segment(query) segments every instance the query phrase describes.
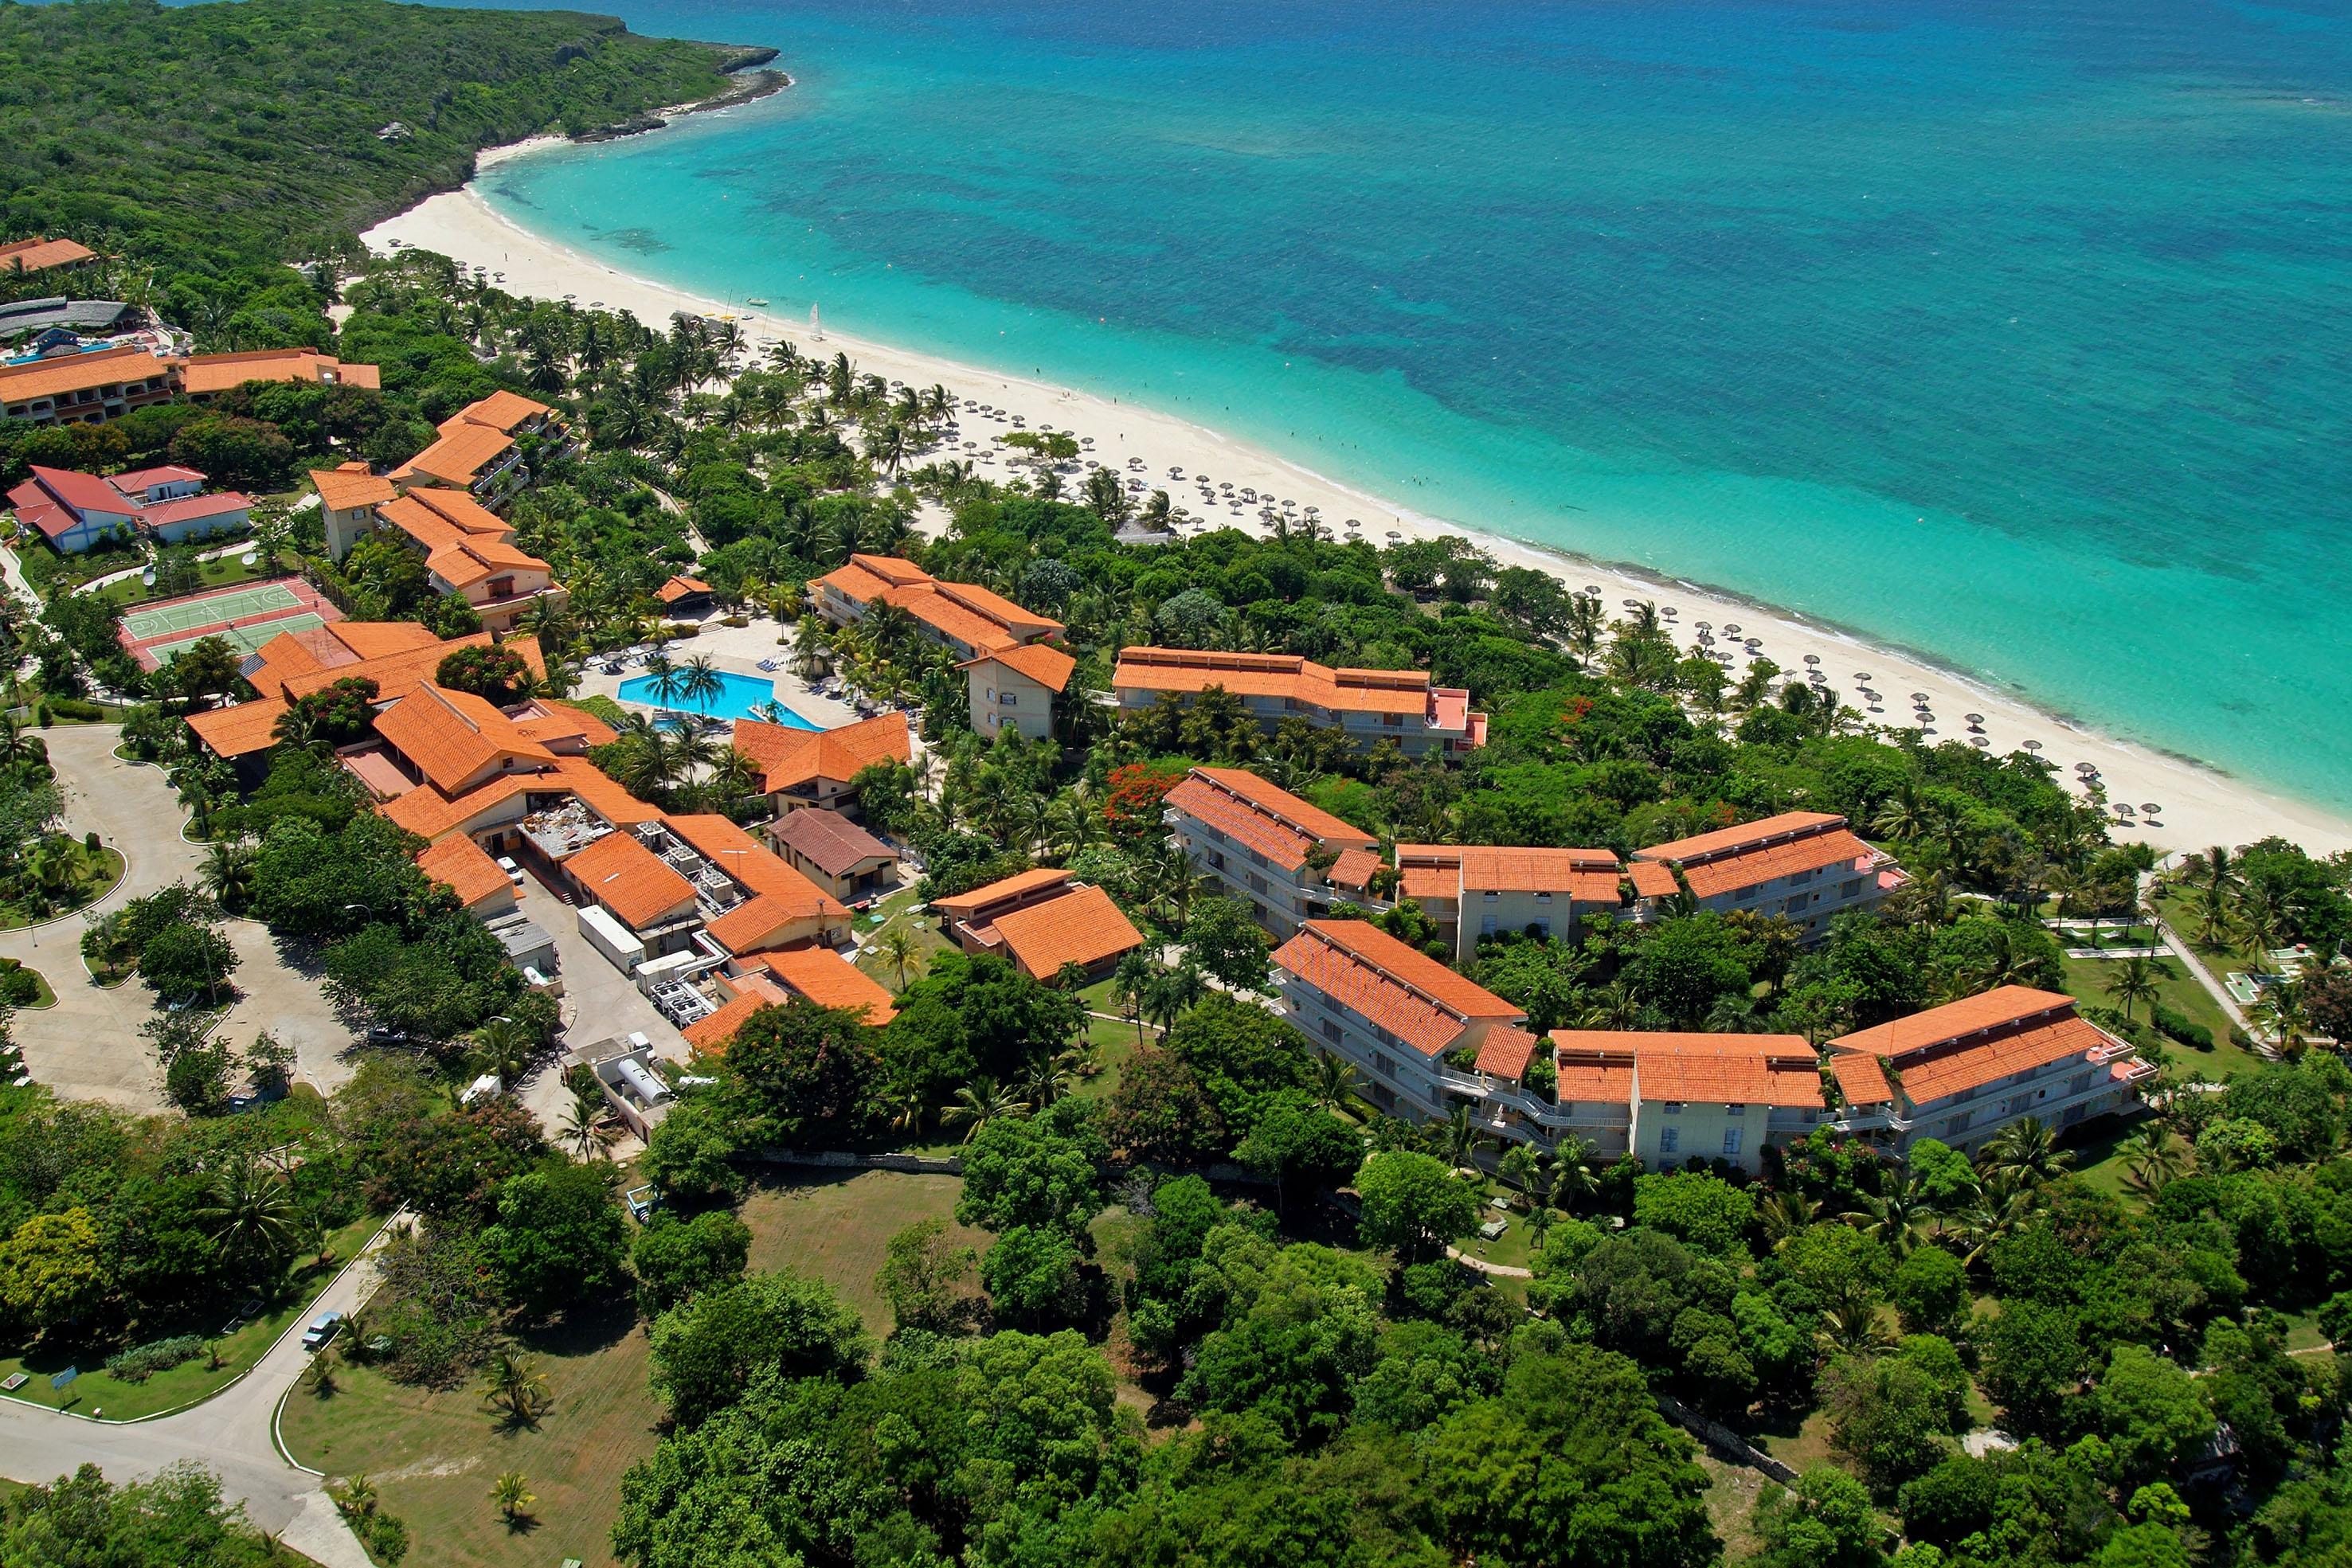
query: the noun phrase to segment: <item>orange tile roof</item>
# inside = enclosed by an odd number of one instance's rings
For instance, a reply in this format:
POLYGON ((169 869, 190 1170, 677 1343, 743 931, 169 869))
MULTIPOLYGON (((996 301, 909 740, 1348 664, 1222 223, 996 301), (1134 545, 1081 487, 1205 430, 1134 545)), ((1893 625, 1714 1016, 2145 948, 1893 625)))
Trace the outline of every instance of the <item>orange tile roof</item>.
POLYGON ((375 731, 422 773, 426 781, 446 794, 460 789, 485 769, 510 758, 551 767, 557 757, 543 746, 520 734, 502 713, 478 696, 422 683, 376 716, 375 731))
POLYGON ((1058 868, 1035 868, 954 894, 936 897, 930 901, 933 908, 953 918, 971 919, 988 908, 1068 881, 1070 873, 1058 868))
MULTIPOLYGON (((479 536, 497 540, 510 539, 512 527, 479 503, 468 492, 431 486, 421 486, 404 495, 398 506, 404 516, 414 517, 422 511, 442 526, 425 541, 428 545, 467 536, 479 536)), ((394 508, 386 506, 387 521, 394 508)))
POLYGON ((1287 872, 1299 869, 1318 845, 1333 850, 1369 849, 1378 838, 1244 769, 1196 767, 1165 796, 1166 804, 1212 826, 1237 842, 1260 852, 1287 872))
POLYGON ((0 272, 19 270, 30 273, 94 259, 96 253, 75 240, 58 238, 36 237, 0 244, 0 272))
POLYGON ((468 424, 490 428, 510 435, 516 428, 532 419, 551 415, 555 411, 550 406, 503 388, 460 409, 436 428, 446 435, 456 426, 468 424))
MULTIPOLYGON (((487 631, 443 642, 428 639, 407 648, 352 663, 328 665, 278 676, 271 651, 280 640, 273 639, 262 651, 268 677, 290 698, 299 698, 329 686, 341 679, 357 677, 375 681, 380 700, 395 698, 419 684, 433 681, 442 660, 462 648, 497 645, 497 639, 487 631)), ((535 674, 544 674, 544 659, 534 639, 526 637, 503 644, 513 648, 535 674)), ((262 685, 263 671, 251 677, 257 686, 262 685)))
POLYGON ((888 713, 830 730, 813 732, 747 718, 736 721, 732 746, 763 769, 765 790, 771 793, 798 788, 821 779, 846 782, 861 768, 879 760, 910 761, 911 754, 907 718, 903 713, 888 713))
POLYGON ((442 640, 420 623, 410 622, 372 622, 348 621, 332 622, 320 631, 342 646, 353 659, 363 661, 425 648, 440 648, 442 640))
POLYGON ((998 651, 1016 645, 1019 640, 1013 632, 990 617, 942 595, 931 585, 889 588, 877 596, 883 602, 894 605, 951 641, 979 651, 998 651))
MULTIPOLYGON (((833 589, 861 605, 873 600, 892 586, 893 582, 865 564, 864 559, 854 555, 847 564, 813 580, 809 586, 814 590, 833 589)), ((930 580, 919 569, 909 567, 917 574, 916 580, 930 580)))
POLYGON ((1521 1021, 1521 1010, 1396 938, 1362 921, 1311 919, 1273 956, 1276 965, 1324 994, 1334 998, 1425 1054, 1434 1056, 1457 1040, 1474 1017, 1521 1021))
POLYGON ((189 716, 186 722, 208 749, 220 758, 230 758, 270 749, 278 742, 275 730, 276 720, 290 710, 289 705, 277 698, 263 697, 189 716))
MULTIPOLYGON (((2110 1037, 2076 1014, 2074 998, 2012 985, 1832 1040, 1833 1064, 1842 1058, 1865 1057, 1895 1070, 1904 1099, 1918 1106, 2108 1046, 2110 1037)), ((1847 1088, 1848 1097, 1863 1103, 1853 1088, 1847 1088)), ((1857 1071, 1857 1081, 1868 1085, 1866 1075, 1857 1071)))
POLYGON ((1060 649, 1044 643, 1032 643, 985 653, 976 659, 966 662, 961 668, 989 663, 1001 664, 1056 694, 1065 690, 1077 661, 1060 649))
POLYGON ((1817 1052, 1802 1037, 1763 1035, 1704 1035, 1658 1033, 1632 1036, 1640 1094, 1644 1103, 1674 1102, 1821 1108, 1823 1104, 1817 1052))
POLYGON ((836 921, 834 913, 841 907, 829 900, 814 903, 799 896, 760 894, 735 906, 706 925, 706 934, 732 955, 748 955, 789 943, 805 942, 822 936, 836 921))
POLYGON ((1050 981, 1066 963, 1090 968, 1140 947, 1143 939, 1107 892, 1098 887, 1079 886, 1061 897, 1025 906, 995 918, 992 927, 1018 965, 1034 977, 1050 981))
POLYGON ((1637 859, 1627 863, 1624 869, 1639 898, 1673 897, 1682 891, 1670 867, 1663 863, 1637 859))
POLYGON ((635 797, 583 757, 560 756, 555 758, 555 774, 568 789, 606 821, 619 827, 630 827, 662 817, 660 810, 635 797))
POLYGON ((1521 1078, 1542 1042, 1538 1037, 1515 1025, 1497 1025, 1489 1029, 1480 1047, 1475 1065, 1477 1071, 1513 1080, 1521 1078))
POLYGON ((608 744, 617 737, 617 732, 602 718, 582 706, 551 698, 536 698, 530 705, 530 711, 514 720, 517 731, 529 738, 549 745, 558 742, 576 742, 589 748, 608 744))
POLYGON ((1817 812, 1791 812, 1637 851, 1639 860, 1678 864, 1694 897, 1706 898, 1801 873, 1873 859, 1875 852, 1848 830, 1843 817, 1817 812))
POLYGON ((776 900, 779 907, 805 916, 846 919, 848 910, 727 817, 716 814, 667 815, 664 819, 668 828, 736 883, 761 897, 776 900))
POLYGON ((1879 1058, 1859 1051, 1832 1051, 1828 1065, 1847 1103, 1864 1106, 1891 1103, 1895 1096, 1879 1058))
POLYGON ((364 465, 358 465, 355 471, 351 467, 310 471, 308 476, 324 506, 334 511, 377 506, 395 499, 400 493, 391 481, 368 472, 364 465))
POLYGON ((420 476, 463 488, 472 486, 484 470, 515 444, 512 437, 492 428, 468 424, 443 436, 392 472, 391 478, 406 481, 420 476))
POLYGON ((177 361, 163 360, 132 346, 62 357, 19 366, 0 368, 0 403, 17 402, 100 388, 127 381, 140 381, 176 371, 177 361))
POLYGON ((709 583, 683 574, 672 576, 656 591, 656 597, 665 604, 673 604, 685 598, 698 594, 708 595, 714 591, 709 583))
POLYGON ((777 988, 749 976, 733 983, 740 988, 736 995, 714 1011, 680 1030, 687 1042, 697 1051, 710 1055, 723 1054, 724 1049, 753 1015, 768 1007, 780 1005, 783 998, 777 988))
POLYGON ((1585 1103, 1629 1107, 1632 1103, 1634 1081, 1634 1054, 1631 1048, 1616 1042, 1620 1038, 1610 1031, 1591 1031, 1555 1029, 1549 1033, 1556 1052, 1556 1099, 1560 1104, 1585 1103))
POLYGON ((878 858, 898 859, 898 852, 839 813, 813 808, 788 812, 769 826, 771 837, 831 875, 845 875, 865 862, 878 858))
POLYGON ((858 553, 843 567, 814 580, 814 588, 832 588, 863 606, 878 599, 897 606, 944 635, 979 651, 997 651, 1062 632, 1062 622, 1025 609, 979 585, 942 581, 903 559, 858 553))
POLYGON ((1297 655, 1130 647, 1121 652, 1112 679, 1116 690, 1195 693, 1218 685, 1233 695, 1286 697, 1332 712, 1428 716, 1433 696, 1427 672, 1332 668, 1297 655))
POLYGON ((425 566, 434 575, 460 591, 501 572, 523 571, 550 572, 550 564, 510 545, 478 536, 472 536, 429 551, 425 566))
POLYGON ((1329 883, 1336 888, 1368 891, 1370 878, 1383 864, 1375 850, 1362 848, 1352 848, 1340 852, 1328 873, 1329 883))
POLYGON ((1400 871, 1399 892, 1402 898, 1422 904, 1438 902, 1457 902, 1459 897, 1458 872, 1444 868, 1423 866, 1406 866, 1400 871))
POLYGON ((331 381, 356 387, 377 389, 381 384, 378 366, 341 363, 336 357, 303 348, 189 356, 184 362, 184 391, 191 394, 206 394, 226 391, 253 381, 326 382, 331 381))
POLYGON ((498 776, 476 789, 453 799, 428 786, 415 788, 377 807, 380 813, 402 828, 431 841, 475 823, 508 802, 534 790, 558 792, 563 786, 543 773, 498 776))
POLYGON ((1453 897, 1458 893, 1562 893, 1575 902, 1614 904, 1619 901, 1621 872, 1614 852, 1606 850, 1416 844, 1398 844, 1395 855, 1414 897, 1453 897))
POLYGON ((492 858, 468 837, 457 833, 430 845, 416 856, 416 864, 427 876, 454 891, 461 904, 469 909, 495 896, 512 893, 511 881, 492 858))
POLYGON ((632 929, 654 925, 676 912, 695 906, 694 888, 686 879, 627 831, 618 831, 601 837, 562 862, 562 869, 594 899, 632 929))
POLYGON ((791 992, 822 1007, 864 1010, 866 1023, 878 1028, 896 1016, 891 993, 836 952, 821 946, 760 954, 758 960, 791 992))

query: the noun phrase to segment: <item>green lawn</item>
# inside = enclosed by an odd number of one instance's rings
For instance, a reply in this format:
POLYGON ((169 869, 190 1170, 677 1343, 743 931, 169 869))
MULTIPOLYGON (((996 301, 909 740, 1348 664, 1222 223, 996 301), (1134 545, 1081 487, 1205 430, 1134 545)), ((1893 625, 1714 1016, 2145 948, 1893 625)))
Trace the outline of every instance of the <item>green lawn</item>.
MULTIPOLYGON (((2237 1071, 2254 1070, 2263 1064, 2263 1059, 2230 1040, 2231 1020, 2210 994, 2184 968, 2177 957, 2162 960, 2170 974, 2159 980, 2158 998, 2167 1007, 2212 1031, 2215 1044, 2210 1052, 2168 1040, 2166 1051, 2179 1068, 2220 1081, 2237 1071)), ((2105 989, 2122 960, 2063 958, 2068 992, 2086 1003, 2108 1007, 2116 1005, 2105 989)))
POLYGON ((55 1006, 57 998, 53 988, 41 971, 28 968, 25 971, 31 975, 37 987, 37 994, 34 1000, 25 1005, 36 1009, 45 1009, 55 1006))
POLYGON ((754 1236, 749 1263, 753 1271, 788 1267, 827 1281, 878 1337, 892 1327, 889 1312, 875 1284, 888 1238, 909 1224, 930 1218, 948 1221, 951 1235, 963 1244, 984 1249, 988 1234, 955 1225, 952 1214, 961 1184, 958 1177, 886 1171, 795 1174, 765 1185, 747 1200, 740 1214, 754 1236))
POLYGON ((174 597, 205 590, 222 588, 273 575, 282 575, 286 568, 281 564, 257 560, 253 567, 245 566, 241 550, 199 563, 199 582, 194 587, 181 587, 167 595, 147 588, 139 576, 128 577, 98 591, 100 597, 121 607, 130 607, 156 599, 174 597))
MULTIPOLYGON (((331 1235, 328 1244, 334 1261, 320 1267, 305 1259, 290 1270, 274 1294, 265 1293, 263 1312, 231 1333, 211 1341, 217 1366, 203 1354, 136 1384, 123 1382, 102 1369, 107 1351, 43 1345, 0 1355, 0 1379, 25 1371, 29 1381, 7 1396, 26 1402, 121 1420, 152 1414, 205 1398, 253 1365, 383 1222, 370 1216, 331 1235), (61 1389, 52 1390, 48 1379, 68 1367, 79 1367, 81 1375, 61 1389)), ((156 1329, 147 1336, 150 1341, 184 1333, 217 1334, 241 1301, 225 1298, 216 1312, 203 1322, 156 1329)))
MULTIPOLYGON (((125 870, 122 855, 111 847, 101 846, 84 874, 77 879, 68 895, 40 917, 45 920, 58 920, 100 899, 119 883, 125 870)), ((12 904, 0 907, 0 930, 20 929, 31 923, 25 909, 12 904)))
POLYGON ((858 933, 865 945, 856 962, 859 968, 894 992, 899 985, 897 967, 879 947, 880 938, 894 927, 908 929, 917 941, 916 956, 908 963, 908 979, 919 978, 935 955, 951 948, 934 919, 910 913, 918 901, 910 886, 891 894, 866 915, 859 916, 858 933), (883 916, 879 925, 867 925, 870 915, 883 916))

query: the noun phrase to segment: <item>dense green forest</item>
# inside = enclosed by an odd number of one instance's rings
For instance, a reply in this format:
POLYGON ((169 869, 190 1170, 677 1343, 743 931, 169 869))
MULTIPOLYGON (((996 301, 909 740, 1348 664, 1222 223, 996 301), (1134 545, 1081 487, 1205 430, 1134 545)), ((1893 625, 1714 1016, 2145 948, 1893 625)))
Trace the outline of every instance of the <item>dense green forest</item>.
POLYGON ((744 50, 631 36, 616 19, 577 12, 469 11, 359 0, 258 0, 173 8, 140 0, 32 5, 0 1, 0 231, 67 234, 110 254, 124 249, 184 270, 299 260, 342 251, 358 230, 466 177, 477 150, 554 128, 575 132, 725 89, 721 70, 744 50))

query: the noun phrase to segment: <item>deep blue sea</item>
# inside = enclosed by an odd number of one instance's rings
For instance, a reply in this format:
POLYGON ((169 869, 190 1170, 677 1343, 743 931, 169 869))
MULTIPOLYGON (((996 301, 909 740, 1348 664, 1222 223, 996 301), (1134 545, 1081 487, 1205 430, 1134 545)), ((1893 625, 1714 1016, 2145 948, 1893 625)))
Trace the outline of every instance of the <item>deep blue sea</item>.
POLYGON ((798 5, 647 0, 614 6, 639 31, 777 46, 799 86, 761 104, 636 141, 515 162, 487 183, 508 216, 638 273, 802 317, 814 298, 832 328, 1152 403, 1248 438, 1423 513, 1730 589, 1934 654, 2065 713, 2328 804, 2352 807, 2352 8, 2169 1, 1483 4, 819 0, 798 5))

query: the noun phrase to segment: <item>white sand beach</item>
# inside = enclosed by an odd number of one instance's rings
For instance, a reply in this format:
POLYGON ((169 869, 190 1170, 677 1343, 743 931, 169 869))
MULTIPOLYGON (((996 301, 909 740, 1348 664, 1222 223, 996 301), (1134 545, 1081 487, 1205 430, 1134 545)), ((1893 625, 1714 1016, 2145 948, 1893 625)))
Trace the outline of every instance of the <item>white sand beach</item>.
MULTIPOLYGON (((637 277, 511 225, 470 189, 437 195, 370 231, 365 241, 380 253, 399 242, 488 270, 508 292, 628 310, 648 324, 664 325, 675 311, 733 316, 756 346, 783 338, 815 357, 845 351, 862 371, 923 388, 938 383, 997 413, 963 414, 957 455, 973 457, 983 475, 1003 478, 1017 470, 993 453, 993 435, 1049 427, 1087 440, 1087 455, 1168 492, 1172 502, 1208 525, 1262 530, 1258 507, 1279 498, 1341 537, 1364 537, 1378 546, 1412 536, 1465 534, 1504 564, 1530 565, 1557 574, 1573 589, 1595 588, 1614 615, 1631 600, 1657 603, 1680 645, 1689 649, 1706 626, 1737 656, 1746 638, 1758 640, 1751 651, 1791 673, 1816 667, 1847 704, 1867 710, 1863 686, 1883 696, 1869 723, 1917 727, 1912 694, 1924 694, 1937 737, 1984 741, 1997 755, 2035 746, 2070 785, 2084 762, 2095 768, 2109 801, 2134 808, 2115 831, 2171 852, 2279 834, 2321 853, 2352 847, 2352 822, 2330 810, 2275 795, 2208 768, 2093 732, 2038 710, 2023 699, 1784 612, 1706 590, 1566 555, 1424 517, 1186 421, 1123 402, 898 349, 824 327, 820 343, 803 323, 723 305, 637 277), (1225 503, 1226 486, 1257 493, 1257 503, 1225 503), (1203 502, 1201 478, 1216 486, 1217 504, 1203 502)), ((557 141, 543 139, 482 154, 485 166, 557 141)))

